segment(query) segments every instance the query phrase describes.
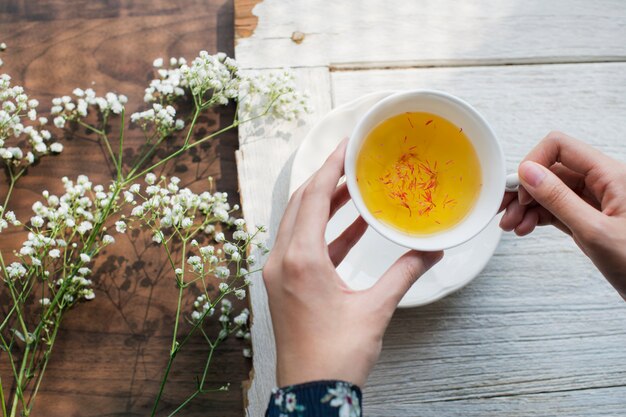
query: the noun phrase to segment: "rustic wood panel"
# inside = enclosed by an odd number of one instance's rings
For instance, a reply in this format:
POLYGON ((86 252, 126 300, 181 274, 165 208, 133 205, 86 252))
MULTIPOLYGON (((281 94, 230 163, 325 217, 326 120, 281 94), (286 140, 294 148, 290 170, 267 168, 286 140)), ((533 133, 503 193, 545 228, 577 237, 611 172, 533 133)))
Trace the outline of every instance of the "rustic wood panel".
MULTIPOLYGON (((626 27, 623 23, 626 18, 626 3, 620 0, 602 0, 591 3, 585 0, 561 0, 548 2, 540 0, 476 0, 460 2, 452 0, 438 1, 369 0, 328 2, 323 0, 264 0, 253 9, 253 14, 259 17, 258 24, 249 38, 237 40, 237 53, 244 66, 252 68, 295 66, 377 67, 463 65, 539 62, 570 62, 626 60, 626 27), (292 39, 294 33, 300 34, 292 39)), ((243 9, 250 8, 250 0, 238 0, 243 9)), ((251 26, 242 21, 242 26, 249 34, 251 26)))
MULTIPOLYGON (((496 416, 503 415, 562 415, 601 416, 626 414, 626 404, 621 396, 626 388, 626 328, 622 319, 626 313, 626 305, 569 238, 552 229, 545 229, 522 239, 507 233, 487 268, 470 286, 439 302, 421 309, 398 311, 387 333, 383 355, 366 388, 366 404, 374 409, 377 416, 393 416, 415 410, 422 416, 438 416, 449 412, 467 415, 496 416)), ((424 88, 441 89, 460 96, 476 106, 492 125, 503 144, 509 169, 513 171, 521 158, 551 129, 559 129, 586 140, 616 158, 626 161, 626 143, 623 139, 626 102, 622 85, 626 85, 626 64, 541 65, 476 68, 441 68, 386 71, 332 72, 335 103, 341 104, 362 94, 381 89, 424 88)))
MULTIPOLYGON (((182 0, 174 2, 163 0, 40 1, 8 0, 0 3, 0 40, 10 47, 2 56, 6 64, 1 70, 10 74, 43 104, 55 96, 69 93, 75 87, 92 87, 101 93, 111 90, 130 96, 129 107, 133 112, 142 107, 143 89, 151 77, 151 62, 158 56, 184 56, 192 59, 200 50, 233 52, 233 3, 229 0, 182 0)), ((149 413, 167 358, 175 301, 174 279, 164 271, 165 259, 140 236, 133 239, 119 238, 96 268, 97 299, 68 313, 34 412, 34 416, 145 416, 149 413)), ((60 176, 74 177, 79 173, 89 174, 95 182, 105 181, 111 176, 99 147, 92 142, 76 138, 65 142, 65 152, 60 156, 47 158, 31 169, 17 189, 11 208, 26 213, 42 190, 60 191, 60 176)), ((217 187, 231 195, 233 203, 238 199, 235 160, 237 133, 230 132, 208 146, 182 158, 181 162, 169 168, 169 173, 179 175, 185 184, 197 189, 205 188, 205 182, 198 180, 211 175, 217 179, 217 187)), ((242 357, 240 341, 229 340, 218 355, 211 379, 211 386, 231 382, 230 391, 200 398, 182 415, 223 416, 240 416, 243 406, 240 381, 248 378, 250 361, 242 357)), ((165 395, 164 410, 183 401, 194 389, 194 377, 206 354, 205 344, 198 337, 179 358, 165 395)), ((214 129, 232 122, 234 109, 230 108, 203 118, 201 129, 214 129)), ((129 154, 142 142, 140 131, 128 131, 129 154)), ((3 250, 15 247, 10 234, 0 242, 3 250)))
MULTIPOLYGON (((486 416, 517 415, 609 416, 626 414, 626 403, 622 402, 626 377, 626 329, 623 323, 626 306, 569 238, 549 228, 523 239, 507 234, 486 270, 472 284, 461 291, 434 304, 421 308, 398 311, 387 333, 382 357, 366 388, 365 413, 375 416, 419 415, 424 416, 457 415, 486 416)), ((312 97, 319 102, 331 95, 336 106, 373 91, 409 88, 438 88, 460 96, 476 106, 492 124, 504 147, 511 171, 531 147, 551 129, 559 128, 584 139, 626 162, 626 143, 622 140, 626 107, 626 64, 576 64, 394 70, 329 71, 325 68, 315 68, 318 77, 330 76, 331 84, 325 91, 323 82, 316 82, 312 97)), ((290 136, 289 151, 268 144, 279 141, 274 131, 241 130, 239 167, 246 218, 276 226, 286 202, 293 147, 302 138, 300 131, 290 136), (267 163, 271 147, 271 170, 267 163), (245 149, 246 143, 256 147, 245 149)), ((261 414, 274 381, 271 349, 273 342, 263 291, 256 286, 253 294, 255 362, 255 377, 248 393, 250 417, 261 414)), ((309 70, 300 67, 298 75, 309 70)))
MULTIPOLYGON (((308 128, 331 109, 329 72, 324 68, 307 68, 295 70, 296 81, 300 89, 307 91, 311 96, 312 112, 304 117, 299 123, 262 123, 240 126, 240 148, 237 154, 241 197, 245 219, 249 225, 266 225, 270 233, 268 245, 271 247, 285 207, 289 198, 289 182, 291 166, 295 151, 306 134, 308 128)), ((270 390, 275 386, 275 346, 266 293, 261 274, 257 273, 251 277, 253 284, 250 290, 250 302, 253 313, 252 328, 254 372, 250 387, 247 391, 247 415, 252 416, 262 416, 268 403, 270 390)), ((266 257, 258 255, 262 264, 266 257)))

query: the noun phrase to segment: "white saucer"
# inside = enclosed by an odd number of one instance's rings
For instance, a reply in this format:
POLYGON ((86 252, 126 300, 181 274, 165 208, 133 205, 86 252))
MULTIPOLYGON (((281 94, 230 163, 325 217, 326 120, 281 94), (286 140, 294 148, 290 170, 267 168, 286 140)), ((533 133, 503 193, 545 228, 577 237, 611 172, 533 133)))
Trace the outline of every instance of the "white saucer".
MULTIPOLYGON (((447 250, 443 260, 417 281, 407 293, 400 303, 399 307, 413 307, 425 305, 438 300, 466 285, 479 274, 486 265, 496 249, 502 233, 498 225, 499 215, 477 236, 463 245, 447 250)), ((349 136, 360 117, 377 102, 394 92, 384 91, 366 95, 332 110, 309 132, 296 153, 293 164, 290 182, 290 195, 316 171, 343 138, 349 136)), ((386 239, 370 228, 337 269, 338 273, 352 289, 363 289, 371 287, 384 272, 406 249, 386 239)), ((328 224, 325 240, 330 241, 337 237, 358 215, 354 203, 350 202, 335 214, 328 224)))

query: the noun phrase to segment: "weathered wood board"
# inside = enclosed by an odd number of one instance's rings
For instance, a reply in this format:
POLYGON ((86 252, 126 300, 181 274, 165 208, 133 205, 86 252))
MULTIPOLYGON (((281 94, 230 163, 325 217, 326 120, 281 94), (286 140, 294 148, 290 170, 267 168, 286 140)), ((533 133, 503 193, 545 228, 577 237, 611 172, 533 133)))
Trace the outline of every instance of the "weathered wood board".
MULTIPOLYGON (((257 30, 250 26, 247 39, 239 39, 235 53, 244 66, 259 69, 293 65, 302 87, 310 90, 317 109, 296 129, 287 125, 258 127, 240 131, 239 171, 244 213, 249 222, 267 225, 274 233, 286 204, 293 153, 308 130, 329 109, 371 92, 386 89, 434 88, 453 93, 472 103, 490 122, 502 142, 510 171, 549 130, 560 129, 580 138, 626 162, 626 26, 622 24, 626 6, 616 2, 519 2, 470 2, 460 3, 416 1, 402 8, 360 1, 315 8, 311 2, 265 0, 252 11, 259 16, 257 30), (574 28, 593 27, 595 36, 574 40, 574 28), (431 45, 419 50, 408 39, 428 39, 431 45), (293 30, 306 33, 299 45, 289 39, 293 30), (427 16, 422 25, 409 25, 419 16, 427 16), (387 26, 371 24, 374 18, 387 26)), ((626 306, 570 239, 548 228, 522 239, 507 234, 484 272, 466 288, 428 307, 397 311, 386 336, 383 354, 365 390, 365 414, 372 416, 613 416, 626 415, 626 306)), ((254 362, 254 376, 248 394, 248 416, 262 416, 275 383, 273 337, 260 274, 252 291, 254 362)))
MULTIPOLYGON (((251 68, 321 66, 360 68, 373 67, 464 65, 515 63, 609 61, 626 59, 626 3, 620 0, 562 0, 554 1, 532 0, 471 0, 462 2, 451 0, 429 1, 381 0, 336 1, 312 0, 264 0, 253 9, 254 15, 259 16, 258 22, 246 20, 248 31, 242 33, 249 35, 253 24, 258 23, 252 37, 238 40, 236 54, 243 66, 251 68)), ((254 1, 236 1, 241 9, 249 10, 254 1)))

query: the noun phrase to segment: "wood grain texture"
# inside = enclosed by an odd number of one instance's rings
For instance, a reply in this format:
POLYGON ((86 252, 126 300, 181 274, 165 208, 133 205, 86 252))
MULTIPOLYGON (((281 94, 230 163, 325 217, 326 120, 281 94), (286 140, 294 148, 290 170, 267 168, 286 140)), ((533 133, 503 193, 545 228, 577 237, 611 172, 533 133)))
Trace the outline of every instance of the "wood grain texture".
MULTIPOLYGON (((330 82, 328 70, 324 68, 308 68, 295 70, 296 81, 299 88, 311 94, 313 111, 299 122, 284 122, 280 123, 264 121, 257 124, 244 125, 240 127, 240 148, 237 154, 241 197, 245 219, 249 225, 265 225, 270 231, 268 246, 272 245, 284 209, 289 198, 288 189, 292 159, 297 148, 309 127, 330 110, 330 82)), ((253 284, 249 290, 251 307, 253 312, 252 327, 254 375, 247 393, 247 416, 263 416, 271 390, 275 385, 275 347, 266 294, 261 274, 257 273, 251 277, 253 284)), ((266 257, 258 255, 260 259, 260 264, 264 263, 266 257)))
MULTIPOLYGON (((616 416, 626 414, 626 404, 621 396, 626 391, 626 329, 623 318, 626 314, 626 306, 569 238, 551 229, 544 229, 524 239, 506 235, 486 270, 467 288, 434 304, 418 309, 398 310, 387 333, 382 356, 365 390, 365 411, 368 415, 392 417, 416 415, 523 416, 616 416)), ((534 65, 522 66, 331 72, 333 103, 339 105, 370 92, 385 89, 438 88, 460 96, 476 106, 492 125, 503 143, 509 169, 513 170, 530 148, 551 129, 558 128, 585 139, 617 158, 626 161, 626 143, 622 140, 626 107, 626 64, 577 64, 573 65, 534 65)), ((267 175, 267 155, 239 160, 240 179, 255 180, 249 191, 242 190, 246 217, 274 219, 268 224, 276 225, 285 204, 289 176, 267 175)), ((267 349, 272 346, 272 335, 261 290, 256 286, 252 305, 255 316, 253 331, 256 375, 249 393, 248 416, 259 415, 265 407, 273 379, 267 367, 273 356, 267 349)), ((272 155, 272 172, 290 171, 290 153, 272 155)), ((241 130, 241 144, 251 140, 260 148, 274 137, 241 130)), ((318 100, 325 98, 324 91, 312 95, 318 100)))
MULTIPOLYGON (((291 66, 301 73, 309 66, 322 74, 327 70, 331 81, 328 90, 316 89, 312 99, 324 102, 330 94, 333 107, 379 89, 438 88, 460 96, 477 107, 493 126, 503 144, 509 170, 550 130, 559 129, 581 138, 617 158, 626 161, 626 143, 623 139, 626 113, 626 48, 625 3, 615 0, 590 3, 583 0, 543 2, 539 0, 522 1, 416 2, 389 1, 329 2, 288 0, 264 0, 251 11, 260 18, 252 35, 238 42, 235 55, 245 67, 256 69, 291 66), (297 44, 291 37, 301 31, 297 44)), ((472 284, 450 297, 420 309, 398 311, 387 333, 382 357, 365 390, 365 414, 372 416, 626 416, 625 305, 568 237, 547 228, 523 239, 506 234, 490 264, 472 284)), ((271 157, 262 146, 277 143, 270 133, 241 130, 240 143, 253 142, 255 147, 238 156, 245 215, 251 219, 265 219, 265 225, 276 226, 286 202, 293 143, 287 152, 273 145, 271 157), (255 182, 247 190, 243 180, 255 182)), ((264 292, 256 286, 253 297, 255 363, 256 373, 248 394, 248 416, 262 415, 273 382, 273 341, 264 292)))
MULTIPOLYGON (((462 415, 496 416, 503 415, 552 415, 613 416, 626 414, 626 404, 622 396, 626 386, 626 328, 624 324, 626 306, 569 238, 552 229, 545 229, 523 239, 506 234, 494 257, 479 278, 463 290, 439 302, 421 309, 398 311, 387 333, 382 357, 366 388, 366 406, 378 416, 411 415, 413 411, 421 416, 462 415)), ((626 161, 626 143, 623 139, 626 111, 626 64, 577 64, 573 65, 543 65, 477 68, 444 68, 385 71, 335 72, 332 76, 335 103, 340 104, 366 93, 380 89, 431 88, 444 90, 468 100, 486 117, 503 143, 509 170, 514 170, 522 157, 551 129, 559 129, 581 138, 620 160, 626 161)))
MULTIPOLYGON (((129 112, 143 108, 143 89, 152 77, 151 64, 155 57, 183 56, 192 59, 200 50, 233 52, 233 3, 228 0, 182 0, 174 2, 162 0, 40 1, 8 0, 0 3, 0 40, 10 47, 2 56, 5 64, 1 71, 8 73, 45 107, 49 107, 50 98, 71 92, 74 87, 93 87, 99 94, 111 90, 130 96, 129 112)), ((121 416, 145 416, 149 414, 168 355, 176 301, 173 277, 167 273, 165 256, 144 237, 131 235, 127 240, 118 236, 116 245, 107 250, 95 268, 96 300, 71 311, 64 322, 33 415, 50 417, 121 416)), ((80 173, 88 174, 96 182, 107 181, 111 175, 100 147, 80 132, 80 136, 64 142, 65 150, 60 156, 43 158, 19 184, 11 208, 26 215, 42 190, 61 191, 61 176, 74 177, 80 173)), ((167 172, 181 177, 183 184, 197 191, 206 188, 205 178, 211 174, 217 179, 217 188, 230 194, 233 203, 238 202, 235 157, 237 133, 230 132, 218 140, 181 158, 179 163, 168 167, 167 172)), ((240 416, 243 408, 240 382, 248 377, 250 362, 241 355, 242 343, 230 339, 218 353, 209 384, 211 388, 230 382, 230 391, 200 397, 183 415, 190 416, 240 416)), ((208 351, 200 336, 190 343, 187 352, 181 352, 165 394, 163 412, 180 403, 195 389, 195 377, 208 351)), ((197 134, 232 123, 234 108, 203 117, 197 134)), ((141 132, 136 129, 127 132, 127 154, 131 157, 143 140, 141 132)), ((2 251, 15 247, 13 240, 23 236, 3 234, 2 251)), ((0 373, 6 382, 6 369, 0 367, 0 373)), ((2 185, 0 194, 6 193, 6 185, 2 185)))
POLYGON ((494 64, 509 63, 626 60, 626 27, 623 23, 626 18, 626 4, 620 0, 602 0, 591 3, 585 0, 562 0, 546 2, 541 0, 516 1, 476 0, 461 2, 452 0, 434 1, 371 0, 332 2, 320 0, 265 0, 252 10, 260 19, 252 37, 238 41, 237 53, 243 65, 252 68, 292 66, 378 67, 494 64), (306 38, 300 44, 291 39, 294 32, 302 32, 306 38))
POLYGON ((248 37, 252 35, 258 23, 258 17, 253 12, 254 7, 263 0, 239 0, 234 2, 234 11, 235 15, 234 19, 235 25, 235 43, 240 39, 248 37))

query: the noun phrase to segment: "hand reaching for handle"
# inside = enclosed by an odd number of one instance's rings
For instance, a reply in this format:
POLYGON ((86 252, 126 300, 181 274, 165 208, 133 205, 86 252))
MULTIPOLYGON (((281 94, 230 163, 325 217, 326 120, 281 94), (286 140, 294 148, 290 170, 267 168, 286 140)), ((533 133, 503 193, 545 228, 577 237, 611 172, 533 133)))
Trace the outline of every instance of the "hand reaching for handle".
POLYGON ((526 157, 519 166, 519 176, 522 185, 518 193, 506 193, 501 207, 507 209, 499 225, 506 231, 515 231, 519 236, 531 233, 537 225, 552 225, 572 236, 577 244, 622 296, 626 298, 626 165, 606 155, 583 142, 559 132, 553 132, 540 142, 526 157))

